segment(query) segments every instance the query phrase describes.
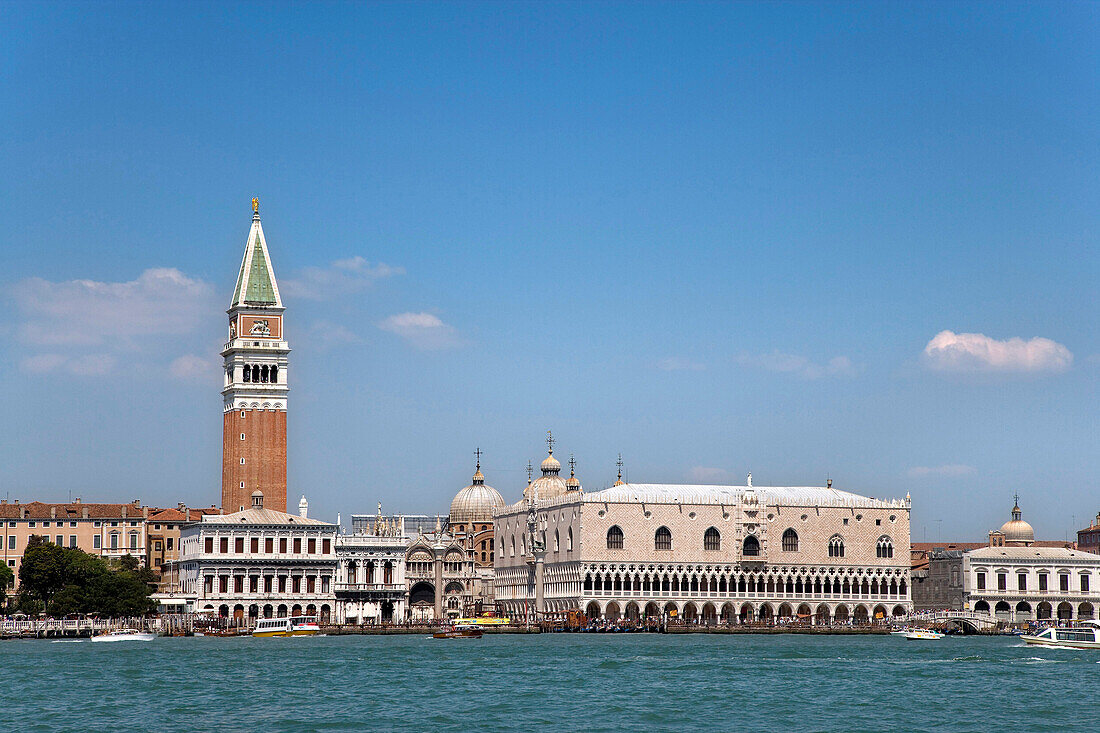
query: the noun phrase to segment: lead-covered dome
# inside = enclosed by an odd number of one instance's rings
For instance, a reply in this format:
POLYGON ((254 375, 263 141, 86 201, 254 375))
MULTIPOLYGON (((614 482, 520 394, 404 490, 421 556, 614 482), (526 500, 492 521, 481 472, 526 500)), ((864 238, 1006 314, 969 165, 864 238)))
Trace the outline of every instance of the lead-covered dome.
POLYGON ((470 486, 464 488, 456 494, 450 505, 449 522, 453 524, 476 523, 488 523, 493 521, 493 510, 504 506, 505 502, 501 494, 494 488, 484 483, 484 477, 480 470, 479 462, 470 486))
POLYGON ((528 485, 525 491, 525 498, 543 500, 563 495, 568 489, 567 482, 560 477, 561 463, 553 457, 553 451, 550 447, 547 458, 542 462, 540 467, 543 475, 528 485))
POLYGON ((1012 511, 1012 519, 1001 526, 1000 531, 1004 536, 1004 540, 1006 544, 1011 543, 1028 546, 1034 543, 1035 539, 1034 530, 1030 524, 1022 519, 1022 513, 1017 502, 1012 511))

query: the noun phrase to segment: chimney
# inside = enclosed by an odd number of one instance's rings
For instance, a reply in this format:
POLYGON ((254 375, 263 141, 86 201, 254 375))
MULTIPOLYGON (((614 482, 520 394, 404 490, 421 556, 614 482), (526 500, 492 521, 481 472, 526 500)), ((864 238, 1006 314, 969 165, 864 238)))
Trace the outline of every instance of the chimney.
POLYGON ((136 499, 131 502, 136 506, 134 507, 140 508, 141 504, 140 500, 136 499))
POLYGON ((142 507, 142 515, 144 519, 147 519, 149 510, 148 507, 144 507, 143 509, 142 507))
POLYGON ((55 518, 56 516, 56 507, 55 505, 50 507, 50 515, 51 519, 55 518))
POLYGON ((81 499, 78 495, 73 501, 73 503, 78 504, 82 503, 81 502, 81 499))
POLYGON ((186 506, 183 502, 179 502, 178 505, 178 510, 182 512, 186 510, 186 506))
POLYGON ((121 508, 121 518, 125 519, 126 517, 127 519, 127 505, 122 505, 121 508))
POLYGON ((88 519, 89 517, 89 511, 87 507, 86 506, 82 508, 82 518, 84 519, 88 519))

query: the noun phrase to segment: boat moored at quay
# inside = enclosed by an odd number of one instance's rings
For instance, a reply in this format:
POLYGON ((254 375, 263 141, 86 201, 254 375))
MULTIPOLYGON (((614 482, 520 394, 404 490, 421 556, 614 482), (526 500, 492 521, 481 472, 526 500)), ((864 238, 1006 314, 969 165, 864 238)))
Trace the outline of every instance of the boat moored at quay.
POLYGON ((298 616, 280 618, 260 619, 252 632, 252 637, 273 637, 310 636, 318 634, 320 630, 316 617, 308 616, 298 616))

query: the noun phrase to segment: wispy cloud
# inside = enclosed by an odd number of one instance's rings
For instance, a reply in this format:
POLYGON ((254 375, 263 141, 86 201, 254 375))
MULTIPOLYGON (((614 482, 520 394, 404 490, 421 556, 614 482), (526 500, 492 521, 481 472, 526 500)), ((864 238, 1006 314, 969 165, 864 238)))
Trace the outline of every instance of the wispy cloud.
POLYGON ((73 357, 52 353, 47 354, 37 354, 20 360, 20 369, 25 373, 36 374, 65 373, 80 376, 97 376, 110 373, 115 365, 116 361, 115 357, 109 354, 87 354, 73 357))
POLYGON ((659 360, 656 364, 657 369, 664 371, 701 371, 705 369, 704 364, 680 357, 669 357, 659 360))
POLYGON ((730 478, 730 473, 726 470, 721 468, 700 466, 694 466, 688 472, 688 478, 693 482, 703 484, 719 484, 728 482, 730 478))
POLYGON ((351 258, 337 260, 324 267, 311 266, 301 269, 294 277, 281 281, 280 290, 283 295, 294 298, 320 300, 338 297, 361 291, 378 280, 404 274, 404 268, 392 266, 382 263, 372 264, 359 255, 351 258))
POLYGON ((175 268, 146 269, 137 279, 126 282, 106 282, 87 280, 53 282, 38 278, 26 279, 13 286, 10 292, 19 316, 18 337, 24 343, 39 345, 96 345, 135 341, 152 336, 175 336, 192 332, 213 308, 213 289, 208 283, 187 277, 175 268))
POLYGON ((433 314, 426 312, 407 312, 388 317, 379 324, 380 328, 401 337, 415 347, 424 350, 435 350, 449 348, 460 345, 460 340, 455 329, 433 314))
POLYGON ((205 358, 194 354, 187 354, 174 359, 169 366, 169 373, 173 378, 184 381, 209 381, 216 380, 220 373, 219 363, 212 357, 205 358))
POLYGON ((923 365, 932 371, 950 373, 1057 373, 1069 369, 1073 362, 1073 355, 1067 347, 1050 339, 1037 337, 1027 340, 1016 338, 998 340, 979 333, 957 333, 945 329, 931 339, 925 347, 922 356, 923 365))
POLYGON ((316 344, 318 348, 326 350, 337 346, 361 342, 363 340, 361 336, 342 325, 323 320, 313 322, 308 331, 308 338, 316 344))
POLYGON ((908 476, 916 478, 935 476, 940 477, 960 477, 974 475, 977 473, 977 469, 973 466, 962 464, 946 464, 937 466, 919 466, 911 467, 908 471, 908 476))
POLYGON ((34 374, 64 373, 85 376, 110 374, 124 354, 151 350, 164 359, 165 345, 170 344, 168 352, 218 313, 212 286, 204 281, 187 277, 176 268, 147 269, 133 281, 109 282, 84 279, 54 282, 39 278, 29 278, 16 283, 6 293, 12 304, 14 340, 26 354, 18 361, 22 372, 34 374))
POLYGON ((849 357, 841 355, 835 356, 823 363, 813 361, 804 356, 774 351, 767 354, 743 354, 735 358, 735 362, 743 366, 757 368, 778 373, 789 374, 804 379, 813 380, 829 377, 845 377, 854 376, 858 370, 849 357))

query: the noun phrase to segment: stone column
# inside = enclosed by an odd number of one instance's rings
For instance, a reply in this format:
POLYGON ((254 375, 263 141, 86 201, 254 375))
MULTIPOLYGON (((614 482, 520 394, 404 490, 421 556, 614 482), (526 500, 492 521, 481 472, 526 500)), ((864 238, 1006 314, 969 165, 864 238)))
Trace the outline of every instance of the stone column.
POLYGON ((544 552, 537 552, 535 558, 535 610, 537 615, 545 612, 545 608, 544 573, 545 569, 544 564, 544 552))
POLYGON ((436 621, 443 617, 442 595, 443 597, 443 558, 436 552, 434 562, 434 581, 435 589, 434 614, 436 621))

